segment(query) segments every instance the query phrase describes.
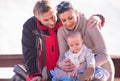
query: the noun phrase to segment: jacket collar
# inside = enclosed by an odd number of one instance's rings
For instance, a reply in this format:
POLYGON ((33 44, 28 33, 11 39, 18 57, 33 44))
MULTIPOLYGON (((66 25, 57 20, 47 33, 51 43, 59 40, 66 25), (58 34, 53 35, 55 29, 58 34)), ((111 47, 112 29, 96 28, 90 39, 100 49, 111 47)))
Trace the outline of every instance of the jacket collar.
POLYGON ((55 27, 52 29, 51 29, 46 26, 42 25, 42 24, 37 18, 36 20, 37 24, 37 28, 40 30, 47 30, 47 29, 49 30, 53 30, 54 31, 58 29, 58 28, 62 26, 62 23, 58 20, 56 23, 55 27))

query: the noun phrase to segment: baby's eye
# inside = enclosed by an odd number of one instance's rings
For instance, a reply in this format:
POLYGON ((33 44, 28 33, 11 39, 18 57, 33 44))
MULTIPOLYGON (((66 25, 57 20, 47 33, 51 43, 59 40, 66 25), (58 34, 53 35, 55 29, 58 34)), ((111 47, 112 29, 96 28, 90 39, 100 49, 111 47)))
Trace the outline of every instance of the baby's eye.
POLYGON ((73 45, 70 45, 70 47, 73 47, 73 45))

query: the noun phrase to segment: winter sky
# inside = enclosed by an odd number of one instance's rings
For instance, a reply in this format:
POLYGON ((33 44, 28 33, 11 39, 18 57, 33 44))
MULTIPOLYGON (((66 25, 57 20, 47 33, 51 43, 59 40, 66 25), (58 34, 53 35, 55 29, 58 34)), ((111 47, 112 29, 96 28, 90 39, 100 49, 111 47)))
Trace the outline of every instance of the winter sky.
MULTIPOLYGON (((29 18, 34 15, 33 14, 32 11, 34 4, 37 0, 0 0, 0 46, 1 46, 0 50, 0 54, 22 54, 21 42, 22 30, 23 23, 29 18)), ((104 15, 104 16, 106 19, 105 25, 104 26, 101 31, 102 31, 103 35, 105 39, 109 54, 120 54, 120 36, 119 38, 120 30, 120 25, 119 21, 120 17, 120 5, 119 7, 120 0, 68 0, 72 2, 76 9, 80 11, 81 12, 85 13, 88 17, 93 14, 97 14, 98 13, 104 15)), ((51 0, 51 1, 54 5, 58 4, 58 3, 63 0, 51 0)))

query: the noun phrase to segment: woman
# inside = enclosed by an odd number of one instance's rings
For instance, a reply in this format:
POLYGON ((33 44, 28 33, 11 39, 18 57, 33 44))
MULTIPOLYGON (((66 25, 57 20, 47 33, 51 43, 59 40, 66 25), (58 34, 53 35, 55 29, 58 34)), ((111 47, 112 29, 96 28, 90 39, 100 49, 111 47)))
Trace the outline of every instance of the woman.
POLYGON ((60 54, 58 62, 58 67, 64 70, 69 71, 73 70, 74 66, 75 65, 71 65, 70 61, 67 59, 68 60, 63 60, 65 51, 69 49, 68 48, 66 41, 66 37, 67 35, 70 31, 74 31, 79 30, 77 31, 81 32, 83 39, 85 45, 92 50, 92 51, 95 55, 96 67, 100 66, 104 68, 109 72, 110 76, 111 77, 107 80, 109 81, 114 81, 114 67, 111 57, 110 59, 110 55, 107 52, 106 46, 100 30, 98 24, 94 25, 94 27, 89 27, 92 25, 89 25, 89 24, 83 13, 79 13, 75 10, 74 9, 71 4, 71 3, 66 1, 62 1, 57 7, 57 12, 60 19, 63 25, 63 27, 59 28, 58 32, 58 36, 59 48, 60 54))

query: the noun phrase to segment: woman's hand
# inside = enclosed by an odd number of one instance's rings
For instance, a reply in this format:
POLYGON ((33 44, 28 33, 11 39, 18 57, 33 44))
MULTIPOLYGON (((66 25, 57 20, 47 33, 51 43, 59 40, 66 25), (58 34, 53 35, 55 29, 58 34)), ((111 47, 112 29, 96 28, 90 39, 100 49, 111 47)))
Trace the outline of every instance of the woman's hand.
POLYGON ((59 62, 58 63, 58 67, 65 71, 69 72, 73 71, 73 70, 75 66, 73 63, 71 63, 70 59, 64 59, 63 61, 59 62))
POLYGON ((88 21, 87 26, 88 27, 97 27, 101 28, 102 27, 101 24, 101 18, 100 20, 99 16, 92 15, 87 21, 88 21))

